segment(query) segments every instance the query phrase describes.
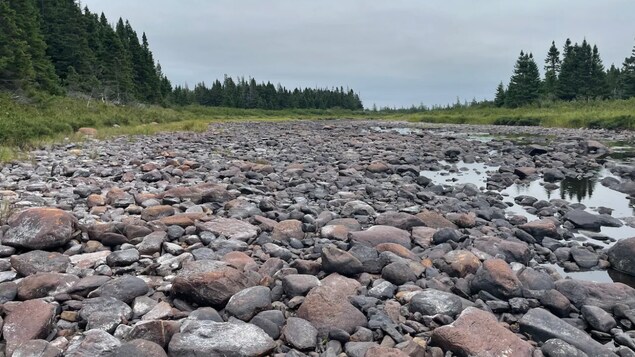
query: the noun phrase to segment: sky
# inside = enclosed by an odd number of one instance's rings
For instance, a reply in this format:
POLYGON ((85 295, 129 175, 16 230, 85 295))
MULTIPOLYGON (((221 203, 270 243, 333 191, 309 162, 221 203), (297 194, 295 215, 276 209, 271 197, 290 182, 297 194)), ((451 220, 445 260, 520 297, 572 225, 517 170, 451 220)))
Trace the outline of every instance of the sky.
POLYGON ((540 69, 552 40, 561 51, 566 38, 578 43, 585 39, 598 47, 605 66, 620 66, 635 44, 635 0, 543 0, 521 1, 499 0, 452 0, 448 1, 398 0, 80 0, 93 12, 104 12, 112 24, 120 17, 127 19, 138 33, 146 32, 154 55, 173 84, 187 84, 191 89, 198 82, 211 83, 225 75, 253 77, 259 82, 281 83, 285 88, 346 86, 359 93, 366 107, 407 107, 413 105, 443 105, 461 100, 492 99, 498 82, 508 83, 520 50, 533 53, 540 69))

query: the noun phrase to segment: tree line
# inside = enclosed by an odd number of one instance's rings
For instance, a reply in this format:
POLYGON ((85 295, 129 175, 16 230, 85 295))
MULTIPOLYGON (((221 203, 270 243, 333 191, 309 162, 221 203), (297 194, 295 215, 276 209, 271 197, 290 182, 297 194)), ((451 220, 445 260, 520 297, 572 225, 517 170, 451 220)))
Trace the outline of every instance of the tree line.
POLYGON ((192 91, 185 86, 174 86, 163 73, 160 64, 155 61, 145 32, 140 37, 128 21, 119 18, 115 25, 111 25, 105 15, 93 13, 86 7, 82 9, 77 0, 0 0, 0 90, 44 91, 56 95, 80 95, 117 103, 139 102, 166 105, 182 105, 193 104, 247 108, 281 109, 286 108, 327 108, 340 107, 350 109, 359 109, 363 107, 358 95, 351 90, 337 89, 298 89, 290 90, 267 83, 256 84, 254 79, 236 81, 226 76, 222 84, 218 79, 208 88, 200 82, 192 91))
POLYGON ((506 87, 501 81, 496 90, 494 104, 499 107, 517 107, 534 103, 544 100, 554 101, 559 100, 563 101, 605 99, 624 99, 635 97, 635 46, 632 51, 631 56, 625 59, 620 69, 613 65, 605 71, 597 46, 589 43, 585 40, 580 44, 572 44, 571 40, 567 39, 563 47, 562 56, 553 40, 544 62, 544 78, 541 79, 539 69, 532 54, 521 51, 508 85, 506 87))

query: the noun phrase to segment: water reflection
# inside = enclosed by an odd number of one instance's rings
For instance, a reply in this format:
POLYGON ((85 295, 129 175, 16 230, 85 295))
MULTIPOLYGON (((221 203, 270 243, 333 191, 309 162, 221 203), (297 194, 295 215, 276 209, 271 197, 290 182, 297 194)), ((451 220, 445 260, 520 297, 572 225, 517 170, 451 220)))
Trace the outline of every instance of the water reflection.
POLYGON ((595 187, 597 183, 597 178, 594 177, 593 179, 589 178, 584 178, 578 179, 572 178, 568 178, 560 182, 560 198, 566 200, 571 201, 575 198, 579 202, 583 201, 584 199, 593 197, 595 187))

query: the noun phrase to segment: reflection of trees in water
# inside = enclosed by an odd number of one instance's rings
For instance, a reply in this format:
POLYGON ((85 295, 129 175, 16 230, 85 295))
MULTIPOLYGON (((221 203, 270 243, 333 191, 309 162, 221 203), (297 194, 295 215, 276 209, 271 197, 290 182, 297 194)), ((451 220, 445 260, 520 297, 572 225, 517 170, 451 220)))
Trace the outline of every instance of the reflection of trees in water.
POLYGON ((566 199, 571 200, 575 197, 577 200, 577 202, 581 202, 583 199, 592 197, 595 186, 598 182, 593 179, 586 178, 580 179, 569 179, 569 178, 562 181, 560 185, 560 195, 561 199, 566 199))

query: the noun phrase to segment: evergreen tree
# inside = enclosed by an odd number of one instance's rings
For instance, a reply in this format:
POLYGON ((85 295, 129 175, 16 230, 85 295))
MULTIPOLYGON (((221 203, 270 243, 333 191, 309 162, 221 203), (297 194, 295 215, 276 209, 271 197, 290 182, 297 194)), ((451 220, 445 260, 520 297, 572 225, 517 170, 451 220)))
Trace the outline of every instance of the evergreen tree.
POLYGON ((515 66, 514 71, 509 84, 506 97, 506 105, 510 107, 516 107, 532 103, 538 100, 540 91, 540 76, 539 71, 532 54, 525 54, 522 50, 515 66))
POLYGON ((607 72, 606 77, 607 78, 608 94, 609 98, 614 99, 619 99, 623 97, 622 89, 620 83, 621 72, 620 72, 619 68, 615 67, 615 65, 611 65, 611 66, 607 72))
POLYGON ((557 89, 558 98, 564 100, 572 100, 576 98, 580 84, 577 77, 579 65, 576 54, 578 45, 572 46, 570 39, 567 39, 563 51, 563 56, 557 89))
POLYGON ((500 82, 497 88, 495 97, 494 102, 494 103, 496 107, 501 107, 505 105, 505 101, 506 93, 505 88, 503 84, 503 82, 500 82))
POLYGON ((620 81, 620 86, 624 97, 629 98, 635 96, 635 46, 634 46, 630 57, 625 58, 621 72, 620 81))
POLYGON ((560 53, 556 46, 553 40, 545 61, 545 77, 543 89, 545 94, 546 98, 552 100, 556 98, 556 94, 558 77, 560 70, 560 53))
POLYGON ((17 89, 27 86, 34 81, 36 76, 30 56, 28 43, 24 39, 23 31, 17 26, 17 14, 11 7, 7 0, 0 0, 0 87, 8 89, 17 89))
POLYGON ((34 81, 36 88, 44 90, 54 94, 61 94, 61 89, 59 81, 52 63, 46 54, 46 44, 40 30, 40 21, 39 12, 33 0, 10 0, 9 5, 16 14, 15 21, 16 26, 20 29, 21 39, 28 45, 28 51, 35 76, 34 81))
POLYGON ((590 70, 590 93, 592 98, 598 99, 602 99, 606 98, 609 94, 609 89, 605 69, 599 54, 599 51, 596 45, 594 45, 592 51, 591 63, 590 70))

